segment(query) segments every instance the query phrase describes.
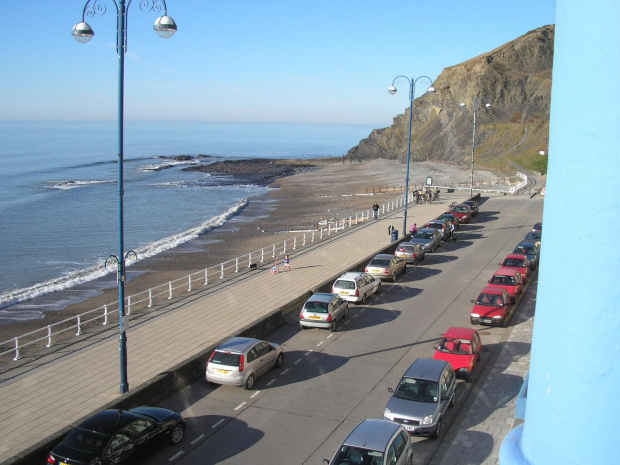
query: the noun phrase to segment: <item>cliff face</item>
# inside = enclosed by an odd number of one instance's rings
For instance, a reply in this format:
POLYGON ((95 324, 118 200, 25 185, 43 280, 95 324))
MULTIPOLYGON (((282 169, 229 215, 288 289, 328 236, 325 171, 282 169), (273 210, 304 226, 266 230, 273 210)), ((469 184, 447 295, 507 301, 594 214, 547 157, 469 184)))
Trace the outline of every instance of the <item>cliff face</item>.
MULTIPOLYGON (((507 169, 510 158, 526 153, 537 153, 541 150, 547 150, 548 142, 553 56, 554 25, 549 25, 532 31, 496 49, 457 65, 445 69, 433 84, 436 93, 426 93, 414 101, 411 149, 411 158, 415 161, 426 160, 463 162, 471 159, 473 119, 473 100, 478 96, 479 104, 476 125, 476 162, 497 169, 507 169), (492 107, 486 108, 485 103, 490 103, 492 107), (467 103, 465 107, 459 106, 463 102, 467 103)), ((391 127, 375 130, 347 153, 349 160, 382 158, 406 160, 409 113, 408 107, 403 114, 395 117, 391 127)))

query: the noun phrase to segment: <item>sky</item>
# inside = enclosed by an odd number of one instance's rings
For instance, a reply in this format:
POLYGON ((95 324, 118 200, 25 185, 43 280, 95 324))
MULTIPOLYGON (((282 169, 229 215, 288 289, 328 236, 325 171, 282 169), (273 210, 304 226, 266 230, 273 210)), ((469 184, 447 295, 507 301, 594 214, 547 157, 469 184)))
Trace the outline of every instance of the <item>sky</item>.
MULTIPOLYGON (((133 0, 128 9, 128 46, 125 58, 124 89, 124 121, 272 122, 302 124, 344 124, 386 127, 409 106, 407 81, 397 81, 398 94, 391 96, 386 91, 396 76, 437 78, 443 69, 490 51, 541 26, 555 23, 555 0, 444 0, 440 2, 409 0, 390 2, 378 0, 167 0, 168 15, 176 21, 179 30, 170 40, 158 37, 152 27, 160 13, 140 11, 140 0, 133 0)), ((118 117, 119 60, 115 50, 116 8, 113 0, 97 0, 108 8, 104 15, 86 19, 96 34, 88 44, 78 43, 71 35, 72 26, 81 21, 86 0, 0 0, 5 21, 0 29, 0 55, 2 59, 0 121, 116 121, 118 117)), ((418 84, 415 97, 423 92, 418 84)))

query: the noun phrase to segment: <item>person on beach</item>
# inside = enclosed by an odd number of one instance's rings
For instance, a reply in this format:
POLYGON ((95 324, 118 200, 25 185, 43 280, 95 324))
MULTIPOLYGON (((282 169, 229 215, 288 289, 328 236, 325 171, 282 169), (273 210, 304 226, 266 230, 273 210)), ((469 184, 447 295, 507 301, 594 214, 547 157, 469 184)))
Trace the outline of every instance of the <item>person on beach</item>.
POLYGON ((378 217, 379 206, 378 203, 375 202, 372 207, 373 213, 374 220, 375 219, 379 218, 378 217))
POLYGON ((290 270, 290 260, 289 255, 286 255, 284 261, 283 270, 290 270))

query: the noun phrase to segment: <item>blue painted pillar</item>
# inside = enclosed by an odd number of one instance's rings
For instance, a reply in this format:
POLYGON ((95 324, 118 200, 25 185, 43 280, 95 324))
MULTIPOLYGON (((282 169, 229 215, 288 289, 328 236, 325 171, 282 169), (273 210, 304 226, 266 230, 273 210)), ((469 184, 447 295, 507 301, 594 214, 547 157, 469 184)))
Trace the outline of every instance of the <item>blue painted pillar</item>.
POLYGON ((619 395, 620 389, 620 200, 620 2, 609 0, 590 2, 579 0, 557 0, 548 175, 543 221, 544 228, 537 303, 533 336, 525 421, 504 439, 500 453, 500 465, 521 464, 589 464, 620 463, 619 395))

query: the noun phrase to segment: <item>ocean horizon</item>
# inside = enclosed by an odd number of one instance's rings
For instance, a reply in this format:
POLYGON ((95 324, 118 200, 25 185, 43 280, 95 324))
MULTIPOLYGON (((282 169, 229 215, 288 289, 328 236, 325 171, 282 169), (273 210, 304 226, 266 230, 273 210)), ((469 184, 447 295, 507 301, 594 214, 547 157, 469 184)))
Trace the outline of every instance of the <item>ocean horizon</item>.
MULTIPOLYGON (((0 259, 5 265, 0 276, 0 320, 6 322, 43 317, 41 312, 62 309, 32 304, 31 299, 96 279, 116 271, 114 267, 103 268, 105 258, 118 252, 117 122, 0 122, 0 241, 0 259)), ((269 187, 238 183, 231 179, 198 172, 182 171, 189 165, 227 159, 263 158, 300 159, 341 157, 375 128, 366 126, 253 123, 146 122, 126 122, 124 128, 124 233, 125 251, 135 250, 140 260, 162 253, 224 224, 244 207, 251 198, 268 191, 269 187), (182 155, 192 156, 187 160, 171 160, 182 155), (208 155, 218 159, 196 158, 200 155, 208 155)))

